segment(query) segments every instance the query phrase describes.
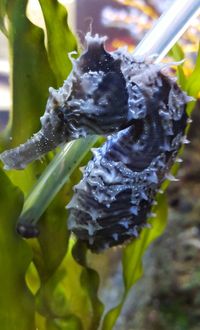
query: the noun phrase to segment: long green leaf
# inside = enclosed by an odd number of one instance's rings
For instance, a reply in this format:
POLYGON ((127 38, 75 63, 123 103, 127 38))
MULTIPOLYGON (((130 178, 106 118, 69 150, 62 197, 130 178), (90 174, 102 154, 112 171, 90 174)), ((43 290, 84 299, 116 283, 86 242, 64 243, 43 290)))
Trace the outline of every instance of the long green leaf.
MULTIPOLYGON (((96 295, 96 291, 92 289, 98 285, 95 272, 93 274, 89 273, 89 278, 91 282, 88 283, 88 277, 86 283, 83 283, 83 277, 85 273, 85 267, 82 266, 75 261, 72 255, 72 249, 74 245, 74 240, 71 239, 68 251, 62 262, 52 275, 43 282, 37 296, 37 306, 38 312, 45 316, 51 326, 55 326, 55 320, 59 321, 59 327, 57 323, 58 330, 71 329, 78 330, 83 328, 85 330, 93 330, 97 329, 96 325, 99 321, 96 317, 97 310, 94 310, 94 302, 91 298, 92 294, 95 300, 96 295), (69 326, 70 316, 79 321, 79 327, 71 328, 69 326), (91 296, 87 291, 89 285, 91 289, 91 296)), ((52 249, 56 247, 52 244, 52 249)), ((97 302, 95 306, 99 306, 97 302)))
POLYGON ((0 291, 0 326, 1 330, 35 330, 34 319, 34 301, 33 297, 27 288, 25 282, 25 273, 31 261, 32 255, 31 251, 27 244, 18 236, 15 230, 15 225, 23 204, 23 196, 19 189, 13 186, 5 174, 0 169, 0 207, 1 211, 0 220, 0 263, 1 267, 0 276, 0 282, 1 286, 0 291))
MULTIPOLYGON (((4 18, 7 17, 8 33, 8 38, 10 53, 11 74, 10 79, 12 99, 12 108, 10 112, 10 117, 8 126, 5 131, 1 135, 1 143, 4 138, 4 140, 1 146, 8 148, 15 146, 23 142, 40 128, 40 116, 43 114, 48 95, 48 89, 50 85, 55 86, 56 82, 54 75, 49 64, 47 53, 44 44, 44 34, 43 30, 31 23, 26 16, 26 12, 27 0, 10 0, 4 2, 4 18)), ((36 176, 41 173, 44 167, 40 162, 30 165, 25 171, 9 171, 8 175, 12 182, 17 185, 26 193, 33 185, 36 180, 36 176)))
MULTIPOLYGON (((199 78, 200 70, 200 45, 199 43, 199 48, 197 54, 196 62, 193 70, 191 74, 187 77, 185 75, 183 69, 183 64, 178 66, 178 80, 181 86, 188 94, 189 95, 194 97, 197 98, 200 90, 200 82, 199 78)), ((185 58, 185 55, 182 48, 177 44, 175 44, 172 49, 171 48, 170 55, 177 61, 179 61, 185 58)), ((190 109, 194 106, 194 103, 189 106, 190 109)))
POLYGON ((37 131, 40 125, 39 120, 44 111, 46 102, 48 95, 48 87, 55 84, 55 77, 50 67, 46 50, 44 44, 44 34, 43 30, 31 23, 26 16, 26 12, 27 0, 10 0, 8 3, 7 9, 9 32, 9 42, 12 64, 12 77, 11 75, 13 104, 12 115, 12 131, 11 129, 12 146, 20 144, 30 137, 33 133, 37 131))
POLYGON ((77 48, 76 40, 71 32, 67 23, 67 13, 66 8, 62 5, 56 0, 39 0, 41 6, 45 21, 47 33, 47 39, 48 55, 50 64, 54 73, 55 73, 57 81, 57 85, 59 86, 63 84, 63 80, 66 79, 71 69, 71 63, 69 59, 68 54, 73 51, 77 48))
MULTIPOLYGON (((8 127, 3 136, 6 136, 6 147, 10 148, 24 141, 40 128, 40 124, 39 117, 43 114, 48 96, 48 88, 52 85, 57 88, 56 78, 63 74, 61 81, 65 78, 70 70, 71 66, 70 62, 67 56, 67 52, 75 49, 76 45, 74 37, 70 31, 67 24, 67 13, 64 7, 56 1, 50 1, 49 6, 44 6, 46 20, 48 21, 47 26, 47 30, 49 49, 50 53, 47 53, 44 43, 44 34, 43 30, 32 24, 26 16, 26 12, 27 0, 17 1, 10 0, 10 1, 1 0, 2 16, 4 19, 6 13, 8 17, 8 25, 9 31, 8 36, 11 55, 10 57, 12 70, 11 77, 11 82, 13 101, 12 110, 8 127), (56 20, 56 30, 54 25, 50 24, 52 16, 55 23, 56 20), (57 62, 57 66, 53 65, 55 58, 57 62)), ((14 184, 18 185, 22 189, 24 193, 27 193, 33 185, 36 179, 43 169, 45 165, 37 161, 26 169, 22 171, 9 171, 8 175, 14 184)))
POLYGON ((192 73, 187 80, 186 85, 186 89, 189 95, 196 97, 197 97, 200 90, 200 81, 199 77, 200 71, 200 43, 199 46, 196 63, 195 67, 192 73))
MULTIPOLYGON (((182 49, 178 43, 176 43, 172 48, 169 53, 174 59, 174 60, 178 62, 184 60, 185 56, 184 57, 184 53, 182 49)), ((177 69, 178 81, 178 82, 182 88, 184 87, 186 79, 183 69, 182 65, 178 65, 177 69)))
POLYGON ((104 308, 103 303, 99 300, 98 296, 98 292, 100 281, 100 279, 98 273, 90 267, 88 265, 86 258, 87 252, 87 248, 83 242, 79 241, 74 245, 73 252, 73 256, 76 261, 83 267, 80 278, 81 285, 87 294, 88 297, 90 298, 92 310, 91 315, 91 321, 90 328, 87 330, 93 330, 98 329, 103 312, 104 308))

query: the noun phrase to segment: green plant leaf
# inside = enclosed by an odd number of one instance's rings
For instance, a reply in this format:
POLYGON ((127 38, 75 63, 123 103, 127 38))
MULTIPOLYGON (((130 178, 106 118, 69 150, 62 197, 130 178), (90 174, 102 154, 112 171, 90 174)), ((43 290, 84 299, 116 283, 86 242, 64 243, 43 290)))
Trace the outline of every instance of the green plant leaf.
MULTIPOLYGON (((27 0, 7 1, 1 0, 0 5, 5 10, 1 12, 4 19, 6 13, 8 17, 8 26, 9 30, 8 37, 11 56, 10 55, 12 69, 11 78, 11 83, 13 102, 12 110, 8 127, 0 136, 5 139, 1 147, 11 148, 23 142, 39 129, 40 125, 40 117, 44 112, 48 96, 48 90, 49 86, 57 87, 57 77, 62 84, 64 78, 66 78, 71 68, 71 64, 67 56, 68 52, 74 50, 76 46, 75 38, 68 28, 67 21, 67 13, 65 8, 56 1, 49 1, 49 5, 43 3, 42 7, 47 27, 48 54, 44 44, 44 31, 30 22, 26 15, 27 0), (55 24, 51 24, 53 20, 55 24)), ((30 165, 23 171, 9 171, 8 175, 12 182, 20 187, 26 195, 34 184, 37 178, 45 167, 45 162, 36 161, 35 163, 30 165)))
MULTIPOLYGON (((43 30, 34 25, 26 18, 26 10, 27 0, 8 1, 4 1, 4 18, 7 17, 8 33, 8 38, 10 53, 11 74, 10 79, 12 99, 12 111, 10 111, 10 117, 8 126, 1 134, 1 149, 10 148, 15 146, 23 142, 39 129, 40 125, 40 117, 44 111, 48 95, 48 86, 56 84, 56 80, 49 64, 46 50, 44 44, 44 34, 43 30)), ((8 175, 12 182, 20 187, 24 193, 27 193, 36 180, 36 176, 40 174, 44 166, 39 161, 31 165, 24 171, 9 171, 8 175)))
POLYGON ((67 54, 77 49, 76 41, 68 26, 67 21, 68 15, 65 7, 56 0, 39 0, 41 6, 45 21, 47 33, 47 39, 48 55, 50 64, 52 69, 55 74, 57 81, 57 85, 60 86, 67 77, 71 69, 71 63, 67 54))
POLYGON ((11 80, 13 101, 12 118, 12 126, 11 133, 12 141, 11 145, 14 146, 18 145, 28 139, 32 134, 38 130, 40 125, 39 120, 44 111, 48 95, 48 87, 55 84, 55 77, 50 67, 46 50, 44 44, 44 34, 43 30, 31 23, 26 16, 26 12, 27 0, 9 0, 7 7, 7 11, 9 31, 9 45, 11 54, 12 68, 11 80))
MULTIPOLYGON (((72 319, 78 321, 79 327, 71 329, 83 329, 87 330, 91 329, 93 330, 98 328, 94 326, 94 322, 97 322, 97 312, 94 308, 93 302, 91 299, 91 295, 95 296, 96 292, 95 290, 88 295, 88 291, 83 283, 83 271, 85 274, 85 268, 75 261, 72 255, 72 251, 74 244, 74 240, 70 239, 68 251, 61 263, 52 275, 46 280, 44 280, 37 295, 36 302, 38 312, 46 318, 53 329, 55 325, 55 320, 59 321, 59 327, 55 328, 56 329, 68 329, 69 325, 72 321, 72 319)), ((87 286, 91 288, 98 284, 96 280, 96 275, 90 273, 90 279, 92 283, 87 282, 87 286)), ((56 248, 55 247, 52 243, 52 248, 56 248)), ((100 318, 98 317, 98 323, 100 318)))
POLYGON ((200 81, 199 77, 200 73, 200 45, 199 43, 199 47, 197 55, 196 63, 194 69, 192 73, 188 78, 186 84, 186 90, 188 93, 190 95, 196 98, 198 96, 200 89, 200 81))
MULTIPOLYGON (((198 51, 195 65, 193 70, 191 74, 188 76, 185 75, 183 69, 183 64, 179 65, 178 68, 178 72, 177 70, 179 84, 180 84, 183 90, 185 90, 188 95, 193 97, 198 98, 200 90, 200 83, 199 79, 200 71, 200 43, 198 51)), ((172 56, 176 61, 180 61, 181 59, 185 58, 185 55, 183 50, 180 45, 176 44, 175 44, 171 50, 170 52, 170 56, 172 56)), ((194 100, 193 102, 189 102, 187 106, 187 111, 188 115, 191 115, 195 105, 195 99, 194 100)), ((188 125, 186 132, 188 132, 190 125, 188 125)))
POLYGON ((43 267, 38 267, 38 272, 40 276, 41 282, 47 281, 54 273, 61 263, 67 251, 69 235, 66 224, 67 216, 66 208, 65 207, 70 198, 72 193, 71 186, 65 185, 59 192, 51 203, 42 217, 39 226, 40 236, 39 234, 38 241, 40 246, 42 257, 43 267), (56 248, 54 247, 56 242, 56 248))
MULTIPOLYGON (((197 98, 200 90, 200 83, 199 79, 200 69, 200 43, 197 55, 196 62, 194 68, 192 72, 189 76, 186 77, 183 70, 183 64, 178 66, 178 80, 183 90, 185 90, 188 94, 189 95, 195 97, 193 98, 197 98)), ((185 58, 185 55, 183 50, 179 44, 177 42, 172 48, 170 52, 170 56, 171 56, 177 61, 179 61, 185 58)), ((194 106, 194 102, 190 102, 188 107, 190 113, 194 106)))
POLYGON ((98 329, 102 315, 104 310, 104 306, 98 297, 98 292, 100 281, 100 279, 98 273, 94 270, 88 266, 86 258, 87 252, 87 248, 85 244, 79 240, 78 240, 74 247, 73 252, 73 256, 76 261, 83 267, 81 274, 80 280, 82 288, 84 289, 88 296, 90 300, 92 309, 91 317, 91 321, 90 328, 91 330, 98 329))
POLYGON ((0 169, 0 207, 1 211, 0 220, 0 262, 1 266, 0 277, 1 288, 0 301, 0 328, 3 330, 35 330, 34 319, 34 301, 33 297, 27 288, 25 282, 25 273, 31 261, 32 255, 30 248, 17 234, 15 230, 16 221, 22 208, 23 200, 23 196, 19 189, 13 186, 5 174, 0 169))
POLYGON ((79 318, 74 316, 68 316, 68 317, 62 320, 58 319, 51 320, 47 320, 46 326, 46 330, 83 330, 83 327, 81 322, 79 318))
POLYGON ((65 185, 59 192, 51 203, 42 217, 39 228, 40 230, 40 235, 38 239, 31 242, 32 247, 34 252, 34 256, 33 260, 40 278, 40 286, 38 291, 36 294, 36 302, 37 310, 45 319, 45 329, 65 329, 67 324, 73 322, 77 322, 77 317, 73 314, 73 310, 69 309, 70 304, 66 296, 66 292, 68 292, 68 288, 64 288, 63 283, 64 280, 67 275, 67 270, 68 265, 63 262, 67 251, 68 245, 69 234, 67 230, 66 223, 67 214, 65 206, 71 195, 71 185, 65 185))
POLYGON ((80 322, 77 317, 73 314, 67 294, 70 291, 68 287, 64 287, 63 282, 68 273, 67 269, 68 265, 63 261, 66 255, 68 244, 69 233, 67 232, 66 221, 66 212, 65 208, 66 200, 70 198, 70 194, 68 186, 64 186, 54 199, 42 217, 42 221, 40 223, 40 235, 38 239, 31 242, 32 247, 34 252, 34 256, 33 260, 40 278, 40 287, 36 294, 36 305, 37 311, 45 320, 45 329, 65 329, 68 324, 80 322))
POLYGON ((109 311, 105 316, 102 328, 104 330, 108 330, 112 329, 121 311, 126 300, 128 294, 131 288, 142 275, 143 271, 142 264, 142 258, 149 245, 157 238, 162 234, 165 229, 167 222, 167 204, 165 195, 158 195, 158 205, 155 210, 156 214, 156 218, 148 222, 152 224, 152 229, 143 229, 141 233, 139 238, 134 240, 124 248, 122 261, 123 269, 124 291, 123 296, 119 304, 114 308, 109 311))
MULTIPOLYGON (((172 48, 169 53, 169 55, 173 57, 177 62, 181 61, 185 59, 185 55, 181 47, 177 42, 172 48)), ((183 70, 183 63, 182 65, 178 65, 177 70, 177 72, 178 82, 182 88, 183 90, 185 86, 186 77, 183 70)))

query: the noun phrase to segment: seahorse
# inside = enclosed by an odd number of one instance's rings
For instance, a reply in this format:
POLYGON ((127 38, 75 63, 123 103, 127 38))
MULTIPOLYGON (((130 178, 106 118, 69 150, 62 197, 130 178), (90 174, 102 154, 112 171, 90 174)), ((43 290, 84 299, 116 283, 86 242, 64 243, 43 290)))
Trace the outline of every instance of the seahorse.
MULTIPOLYGON (((127 87, 130 125, 109 137, 102 147, 94 150, 94 156, 85 169, 83 178, 78 185, 74 187, 74 195, 67 207, 69 209, 68 228, 80 239, 86 242, 89 248, 94 252, 98 252, 108 247, 120 245, 134 237, 137 237, 142 228, 148 225, 147 220, 151 215, 152 206, 155 202, 155 197, 165 179, 176 180, 169 172, 175 161, 179 161, 177 155, 182 143, 188 143, 185 133, 186 126, 189 121, 186 111, 186 105, 190 98, 181 90, 173 79, 165 75, 157 65, 134 61, 135 71, 128 70, 130 77, 126 77, 127 87)), ((133 60, 127 56, 128 67, 133 68, 133 60)))
MULTIPOLYGON (((50 88, 50 93, 45 112, 41 119, 42 129, 24 144, 16 148, 3 152, 0 157, 7 169, 13 168, 22 169, 30 162, 63 143, 92 134, 106 135, 107 139, 103 146, 95 150, 93 159, 89 162, 84 171, 83 178, 74 188, 75 193, 67 207, 69 210, 68 229, 75 233, 79 239, 84 240, 92 251, 97 252, 107 247, 119 245, 133 237, 137 236, 142 228, 147 225, 147 220, 150 214, 152 206, 155 202, 155 197, 161 185, 166 178, 174 179, 170 175, 170 170, 177 158, 178 151, 182 143, 187 143, 185 131, 189 119, 186 110, 186 105, 192 99, 181 90, 174 79, 166 71, 166 64, 154 64, 152 58, 136 58, 125 49, 121 49, 111 52, 106 51, 105 46, 106 37, 92 36, 89 32, 86 36, 86 49, 78 59, 72 59, 73 69, 70 75, 62 87, 57 90, 50 88)), ((35 236, 39 231, 29 228, 19 227, 18 231, 26 237, 35 236)))

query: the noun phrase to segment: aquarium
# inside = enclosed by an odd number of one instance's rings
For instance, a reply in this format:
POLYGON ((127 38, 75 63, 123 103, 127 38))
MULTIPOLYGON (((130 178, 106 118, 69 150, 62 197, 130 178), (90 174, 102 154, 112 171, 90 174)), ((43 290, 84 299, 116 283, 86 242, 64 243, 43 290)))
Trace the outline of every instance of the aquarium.
POLYGON ((200 74, 199 29, 200 0, 159 1, 155 0, 94 0, 60 1, 54 0, 0 1, 0 223, 0 330, 8 330, 138 330, 173 329, 196 330, 200 328, 199 309, 199 241, 200 190, 199 169, 199 110, 200 74))

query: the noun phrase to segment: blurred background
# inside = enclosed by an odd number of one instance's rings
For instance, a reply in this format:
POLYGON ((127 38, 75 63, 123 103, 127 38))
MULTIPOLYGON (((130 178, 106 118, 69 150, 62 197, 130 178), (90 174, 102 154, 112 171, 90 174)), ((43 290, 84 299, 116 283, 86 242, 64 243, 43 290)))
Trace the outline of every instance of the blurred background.
MULTIPOLYGON (((117 330, 200 330, 200 169, 200 112, 198 101, 193 116, 193 123, 189 133, 190 145, 185 148, 182 165, 179 174, 180 182, 171 184, 168 190, 169 210, 169 223, 165 234, 152 245, 145 256, 144 261, 145 274, 133 289, 115 328, 117 330)), ((109 36, 106 47, 110 50, 125 46, 132 50, 150 28, 154 22, 169 5, 174 0, 64 0, 60 0, 68 9, 70 26, 82 43, 87 32, 97 33, 109 36)), ((96 268, 101 274, 103 279, 100 294, 102 300, 107 302, 109 308, 115 305, 123 289, 119 266, 120 250, 113 254, 111 250, 100 257, 96 256, 96 268)), ((9 52, 6 38, 0 32, 0 129, 5 127, 11 106, 11 98, 9 90, 9 52)), ((196 57, 200 34, 200 19, 196 18, 179 42, 185 54, 186 59, 184 69, 186 74, 190 72, 196 57)), ((27 10, 30 21, 44 28, 40 6, 36 0, 30 0, 27 10)))

